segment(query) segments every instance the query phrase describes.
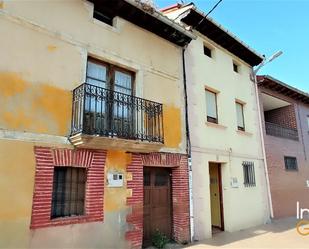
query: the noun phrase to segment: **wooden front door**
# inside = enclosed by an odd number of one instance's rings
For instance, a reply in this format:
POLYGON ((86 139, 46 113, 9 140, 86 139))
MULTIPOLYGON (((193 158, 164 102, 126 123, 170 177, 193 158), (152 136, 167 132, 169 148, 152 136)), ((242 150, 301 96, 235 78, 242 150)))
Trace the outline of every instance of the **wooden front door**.
POLYGON ((219 230, 224 230, 223 209, 222 189, 221 170, 221 164, 209 163, 210 188, 211 211, 211 221, 212 227, 217 228, 221 229, 219 230))
POLYGON ((145 247, 151 244, 151 239, 153 234, 158 230, 164 234, 169 238, 171 238, 172 222, 171 217, 171 185, 170 170, 163 168, 156 168, 144 167, 144 210, 143 243, 145 247))

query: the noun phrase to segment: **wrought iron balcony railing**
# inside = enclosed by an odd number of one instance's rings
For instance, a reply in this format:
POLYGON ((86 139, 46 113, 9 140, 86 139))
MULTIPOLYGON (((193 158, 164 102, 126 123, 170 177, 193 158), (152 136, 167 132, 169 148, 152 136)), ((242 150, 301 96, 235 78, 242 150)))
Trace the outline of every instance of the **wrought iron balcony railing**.
POLYGON ((271 135, 273 136, 285 138, 293 140, 298 140, 298 133, 297 129, 295 129, 283 127, 277 124, 268 122, 265 122, 265 126, 266 132, 267 135, 271 135))
POLYGON ((163 109, 162 104, 147 100, 141 98, 110 90, 85 83, 73 90, 73 107, 71 135, 82 133, 82 134, 138 140, 153 142, 164 143, 163 124, 163 109))

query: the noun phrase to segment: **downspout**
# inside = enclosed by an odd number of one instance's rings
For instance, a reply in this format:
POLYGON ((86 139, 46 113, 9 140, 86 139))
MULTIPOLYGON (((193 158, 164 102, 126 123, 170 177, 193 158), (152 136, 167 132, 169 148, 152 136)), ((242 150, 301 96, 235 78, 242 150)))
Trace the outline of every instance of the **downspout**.
POLYGON ((187 44, 186 46, 182 48, 182 52, 183 72, 184 92, 185 108, 185 116, 186 136, 186 150, 188 157, 188 162, 189 182, 189 200, 190 230, 190 242, 193 242, 194 234, 194 225, 193 206, 193 202, 192 181, 192 170, 191 153, 191 149, 190 132, 189 128, 188 107, 188 102, 187 85, 186 74, 185 55, 185 51, 187 47, 187 44))
POLYGON ((304 157, 307 162, 307 160, 306 145, 304 139, 303 130, 301 116, 300 117, 299 103, 296 103, 296 107, 298 116, 298 120, 300 128, 300 133, 301 139, 303 146, 304 157))
POLYGON ((256 75, 257 70, 253 71, 253 77, 255 88, 256 99, 258 115, 259 125, 261 137, 262 149, 264 164, 265 173, 267 189, 268 202, 270 211, 270 218, 273 219, 274 217, 273 210, 272 199, 271 195, 269 178, 267 161, 266 156, 265 143, 264 136, 264 132, 263 128, 262 119, 261 114, 262 116, 260 105, 259 95, 257 77, 257 73, 256 75))

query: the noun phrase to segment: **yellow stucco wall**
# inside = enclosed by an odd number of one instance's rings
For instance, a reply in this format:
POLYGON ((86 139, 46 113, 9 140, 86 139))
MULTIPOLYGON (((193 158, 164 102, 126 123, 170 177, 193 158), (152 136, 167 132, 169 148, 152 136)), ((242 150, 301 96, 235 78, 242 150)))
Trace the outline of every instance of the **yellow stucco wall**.
POLYGON ((32 230, 30 230, 30 225, 34 184, 35 166, 34 145, 58 147, 60 145, 48 144, 38 144, 13 140, 8 140, 0 139, 0 190, 2 194, 0 196, 1 207, 0 212, 0 248, 19 248, 46 247, 46 245, 53 247, 65 246, 72 247, 77 240, 86 247, 100 247, 109 246, 115 248, 115 245, 122 247, 126 247, 125 232, 127 228, 125 215, 128 211, 126 204, 126 199, 128 195, 126 184, 126 167, 131 161, 131 154, 123 151, 108 151, 106 160, 105 171, 105 181, 106 183, 107 173, 116 171, 124 174, 124 186, 119 188, 112 188, 105 184, 104 195, 104 222, 100 223, 78 224, 53 228, 54 227, 32 230), (78 236, 82 232, 85 236, 76 240, 72 237, 78 236), (93 240, 98 240, 94 244, 93 240))
POLYGON ((0 220, 3 221, 13 219, 22 219, 30 216, 31 212, 35 167, 35 160, 33 150, 33 146, 31 143, 17 142, 13 142, 6 140, 0 140, 0 172, 1 170, 0 179, 0 187, 1 191, 0 200, 1 205, 0 214, 0 220))
POLYGON ((161 151, 185 153, 185 137, 183 91, 181 59, 181 49, 173 44, 120 18, 115 18, 114 28, 92 18, 92 6, 89 2, 80 0, 70 1, 53 1, 35 2, 34 1, 0 1, 0 33, 9 35, 1 37, 0 46, 1 55, 0 68, 0 159, 1 178, 0 187, 1 194, 0 199, 2 206, 0 212, 0 247, 7 248, 78 247, 93 248, 123 248, 128 246, 124 236, 127 230, 126 215, 129 211, 125 199, 131 194, 126 187, 126 181, 132 177, 125 170, 132 156, 124 151, 108 151, 105 170, 105 174, 116 171, 124 174, 124 186, 119 188, 104 187, 104 223, 79 224, 32 230, 29 229, 30 222, 35 169, 35 162, 33 150, 34 145, 65 147, 73 147, 67 143, 66 136, 70 135, 72 90, 85 81, 87 55, 135 72, 136 96, 163 103, 165 144, 161 151), (41 144, 30 142, 42 140, 41 144), (46 13, 57 13, 53 15, 46 15, 46 13))
POLYGON ((109 171, 110 172, 115 172, 124 174, 124 185, 123 187, 115 188, 106 187, 105 190, 104 195, 105 201, 105 211, 118 211, 125 208, 126 206, 127 189, 126 188, 126 169, 127 165, 131 162, 131 154, 124 151, 108 151, 106 160, 105 171, 106 177, 109 171))
POLYGON ((114 27, 110 26, 92 18, 92 4, 86 1, 77 0, 64 2, 50 1, 40 2, 4 1, 4 12, 0 12, 0 33, 10 33, 10 36, 4 36, 1 40, 2 59, 0 63, 0 104, 4 107, 0 111, 0 128, 4 129, 64 136, 68 136, 70 132, 72 90, 85 81, 87 54, 106 62, 117 65, 135 72, 135 91, 137 96, 164 104, 165 137, 166 145, 162 150, 180 152, 185 152, 185 138, 183 92, 181 57, 181 49, 175 45, 120 18, 116 18, 114 27), (47 17, 43 14, 44 10, 58 14, 47 17), (168 123, 173 123, 174 129, 169 128, 168 123), (165 55, 163 60, 161 54, 165 55))
POLYGON ((1 107, 0 114, 0 127, 3 129, 25 131, 65 136, 68 134, 70 125, 72 97, 70 92, 44 83, 34 85, 34 84, 23 79, 18 73, 8 72, 0 72, 0 103, 1 107))

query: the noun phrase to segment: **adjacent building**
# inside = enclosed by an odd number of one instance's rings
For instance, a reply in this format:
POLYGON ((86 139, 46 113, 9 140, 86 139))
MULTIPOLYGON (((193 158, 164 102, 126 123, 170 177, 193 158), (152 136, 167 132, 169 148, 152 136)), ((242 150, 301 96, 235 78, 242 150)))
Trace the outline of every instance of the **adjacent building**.
POLYGON ((258 115, 256 94, 254 82, 250 78, 252 71, 252 67, 262 62, 262 57, 217 23, 200 11, 192 3, 187 5, 175 5, 163 10, 166 15, 192 31, 198 38, 188 45, 185 53, 186 81, 188 92, 188 106, 192 164, 194 239, 201 240, 212 236, 212 234, 221 230, 232 232, 265 223, 270 219, 262 145, 258 115))
POLYGON ((193 4, 177 4, 159 11, 142 1, 130 0, 90 0, 29 2, 0 0, 1 59, 0 64, 0 164, 1 173, 0 248, 69 248, 73 247, 96 248, 138 248, 149 245, 156 230, 181 243, 187 243, 192 238, 202 240, 219 231, 236 231, 268 222, 272 209, 276 218, 295 215, 296 203, 308 207, 309 175, 308 165, 309 95, 268 76, 258 76, 259 92, 257 97, 251 69, 263 61, 262 57, 232 34, 196 8, 193 4), (259 121, 258 98, 261 106, 262 125, 259 121), (266 178, 267 169, 269 174, 270 196, 266 178), (267 168, 263 156, 263 145, 266 152, 267 168), (187 163, 191 156, 191 168, 187 163))
POLYGON ((266 154, 273 212, 274 218, 279 218, 292 216, 297 217, 297 202, 299 203, 299 207, 308 208, 309 204, 309 141, 309 94, 294 88, 270 76, 258 76, 259 95, 264 135, 264 141, 266 154))
POLYGON ((149 243, 152 235, 157 229, 178 242, 188 242, 190 238, 189 231, 189 199, 183 76, 182 47, 188 44, 194 35, 146 4, 134 0, 48 1, 14 1, 0 0, 1 59, 0 64, 0 164, 1 171, 0 248, 71 248, 75 247, 94 248, 138 248, 149 243))

